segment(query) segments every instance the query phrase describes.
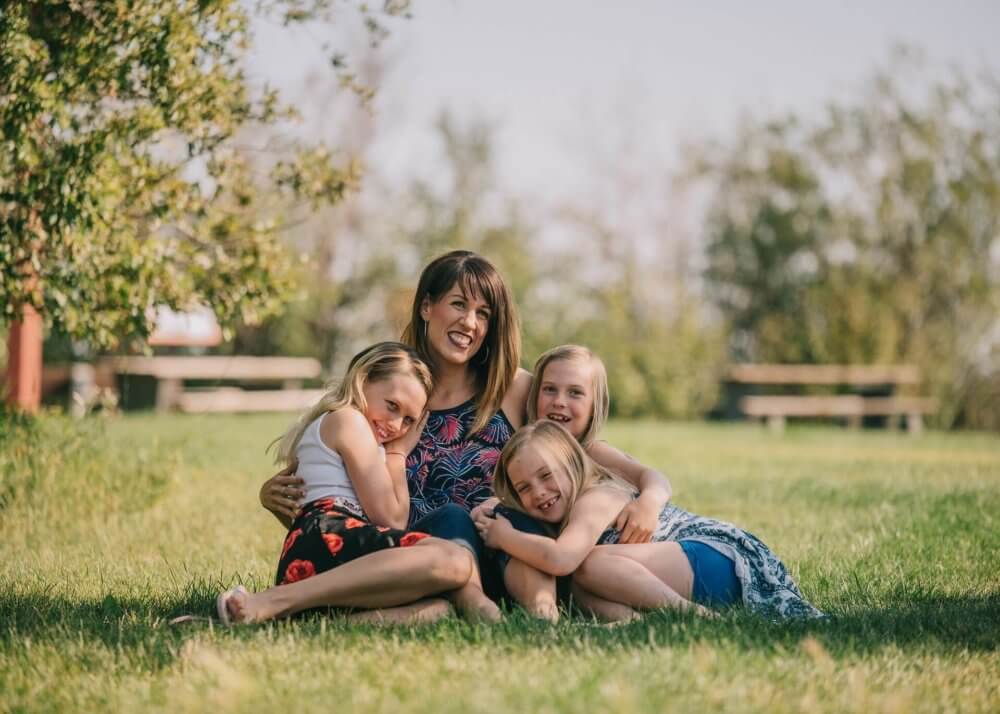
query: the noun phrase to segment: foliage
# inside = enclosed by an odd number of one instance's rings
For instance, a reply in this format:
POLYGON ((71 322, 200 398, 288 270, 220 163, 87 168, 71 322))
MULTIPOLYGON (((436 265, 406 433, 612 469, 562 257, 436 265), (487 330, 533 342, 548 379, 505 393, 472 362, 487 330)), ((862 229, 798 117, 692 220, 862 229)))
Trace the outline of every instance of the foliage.
MULTIPOLYGON (((277 235, 281 226, 276 201, 307 201, 314 205, 339 202, 360 178, 357 164, 335 165, 332 152, 322 145, 302 145, 262 171, 234 141, 247 129, 275 124, 294 115, 271 88, 254 86, 241 66, 252 41, 249 10, 237 0, 157 0, 146 2, 75 0, 36 0, 6 4, 0 18, 0 227, 0 299, 4 322, 16 317, 27 302, 41 309, 49 326, 101 346, 113 346, 122 336, 147 336, 154 304, 181 309, 196 303, 210 305, 225 325, 240 318, 251 323, 277 311, 291 292, 292 259, 277 235)), ((353 5, 329 0, 256 2, 255 12, 287 23, 322 20, 353 5)), ((375 39, 386 30, 378 16, 362 5, 360 11, 375 39)), ((405 3, 388 3, 384 15, 404 14, 405 3)), ((343 82, 357 84, 338 55, 343 82)))
POLYGON ((305 300, 259 328, 240 332, 237 340, 240 350, 306 353, 341 365, 353 352, 374 340, 397 338, 409 317, 410 303, 421 267, 436 255, 459 247, 480 252, 494 262, 512 287, 521 313, 525 368, 529 368, 540 353, 560 343, 579 342, 592 348, 608 365, 614 413, 624 415, 692 416, 705 413, 714 403, 722 346, 719 330, 706 323, 703 304, 673 276, 674 266, 646 265, 634 254, 620 249, 627 237, 594 219, 580 220, 574 227, 576 242, 571 250, 545 251, 538 227, 524 218, 521 204, 497 187, 492 127, 483 122, 460 123, 445 113, 436 122, 445 167, 432 180, 415 180, 401 196, 380 196, 376 207, 354 205, 350 220, 323 224, 329 252, 358 255, 341 277, 332 277, 327 261, 319 260, 305 300), (363 233, 364 251, 344 245, 363 233))
MULTIPOLYGON (((1000 448, 995 437, 969 434, 928 434, 917 440, 882 432, 792 428, 780 437, 748 426, 612 421, 605 436, 614 444, 670 475, 678 504, 744 525, 775 549, 792 569, 807 596, 835 617, 819 624, 773 624, 737 614, 709 622, 658 612, 625 627, 607 628, 568 618, 556 626, 532 622, 516 611, 499 626, 472 625, 453 619, 430 627, 385 629, 347 625, 334 614, 229 630, 203 622, 167 626, 176 615, 213 616, 215 593, 239 580, 256 589, 270 586, 282 538, 281 527, 256 504, 256 486, 272 470, 263 447, 286 426, 286 416, 127 417, 96 424, 62 421, 35 427, 63 439, 23 441, 40 473, 36 489, 8 502, 0 517, 0 682, 4 709, 28 712, 73 711, 232 712, 328 707, 334 690, 342 707, 370 712, 561 712, 656 713, 667 710, 747 712, 996 711, 1000 698, 1000 584, 997 579, 1000 448), (137 444, 145 451, 146 469, 164 481, 126 477, 137 444), (70 445, 92 442, 85 458, 66 460, 70 445)), ((0 458, 12 458, 4 440, 0 458)))
POLYGON ((710 216, 707 277, 710 295, 732 324, 732 355, 739 360, 832 363, 915 363, 921 366, 932 391, 942 399, 941 421, 946 425, 959 421, 970 397, 971 376, 1000 372, 1000 364, 989 357, 1000 301, 1000 83, 990 75, 971 78, 958 70, 941 77, 912 53, 900 51, 886 70, 878 72, 857 101, 832 104, 822 118, 748 122, 733 144, 700 147, 693 170, 715 183, 715 197, 710 216))

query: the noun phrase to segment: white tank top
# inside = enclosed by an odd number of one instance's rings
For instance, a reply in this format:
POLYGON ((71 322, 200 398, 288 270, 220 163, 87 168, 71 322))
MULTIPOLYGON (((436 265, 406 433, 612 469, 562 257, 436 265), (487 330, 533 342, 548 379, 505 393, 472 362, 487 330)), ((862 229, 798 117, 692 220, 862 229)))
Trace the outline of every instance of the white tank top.
MULTIPOLYGON (((296 450, 298 461, 297 475, 305 481, 305 503, 324 498, 333 498, 339 503, 354 509, 360 514, 364 513, 341 456, 322 441, 320 434, 321 421, 331 412, 326 412, 308 425, 305 430, 296 450)), ((385 454, 384 449, 380 444, 379 451, 384 460, 385 454)))

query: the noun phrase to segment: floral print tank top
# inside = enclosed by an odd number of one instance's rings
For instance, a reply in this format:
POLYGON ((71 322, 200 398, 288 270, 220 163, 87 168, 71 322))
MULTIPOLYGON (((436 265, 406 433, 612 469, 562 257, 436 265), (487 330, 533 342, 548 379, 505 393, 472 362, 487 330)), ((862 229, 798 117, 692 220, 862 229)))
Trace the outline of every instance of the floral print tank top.
POLYGON ((452 502, 469 511, 492 494, 493 470, 502 449, 514 432, 514 428, 502 411, 498 411, 479 433, 470 434, 476 411, 473 399, 448 409, 431 411, 418 443, 407 459, 406 470, 410 496, 410 522, 452 502))

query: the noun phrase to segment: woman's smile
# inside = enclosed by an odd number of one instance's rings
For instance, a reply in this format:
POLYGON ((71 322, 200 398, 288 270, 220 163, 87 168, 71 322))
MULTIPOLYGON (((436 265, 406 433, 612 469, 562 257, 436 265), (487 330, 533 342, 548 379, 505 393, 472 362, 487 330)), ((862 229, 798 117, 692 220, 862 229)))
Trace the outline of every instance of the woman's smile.
POLYGON ((426 323, 428 345, 437 357, 456 364, 467 364, 481 349, 488 333, 490 317, 492 312, 488 303, 478 296, 472 296, 463 291, 460 286, 455 286, 435 302, 425 301, 421 315, 426 323))

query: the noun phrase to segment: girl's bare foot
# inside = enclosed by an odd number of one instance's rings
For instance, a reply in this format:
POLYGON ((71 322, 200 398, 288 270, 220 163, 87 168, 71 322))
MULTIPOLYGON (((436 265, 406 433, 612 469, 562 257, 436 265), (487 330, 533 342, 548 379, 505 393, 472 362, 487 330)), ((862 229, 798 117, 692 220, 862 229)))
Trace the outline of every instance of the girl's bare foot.
POLYGON ((471 583, 449 594, 451 601, 459 612, 467 619, 474 622, 496 623, 502 621, 502 614, 498 606, 486 596, 481 588, 471 583))
POLYGON ((225 625, 242 624, 254 622, 253 611, 251 607, 251 595, 241 584, 220 594, 216 602, 219 619, 225 625))

